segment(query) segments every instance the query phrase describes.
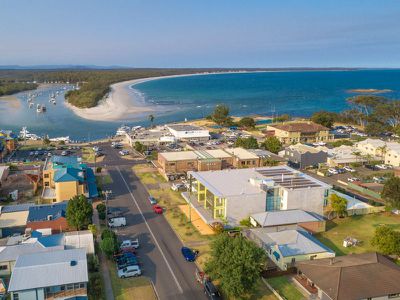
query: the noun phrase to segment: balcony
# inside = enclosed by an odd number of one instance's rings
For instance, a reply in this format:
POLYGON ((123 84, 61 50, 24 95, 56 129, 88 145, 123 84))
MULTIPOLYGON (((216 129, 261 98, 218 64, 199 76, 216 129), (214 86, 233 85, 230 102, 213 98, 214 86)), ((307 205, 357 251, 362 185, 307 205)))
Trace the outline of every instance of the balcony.
POLYGON ((78 296, 87 296, 87 292, 86 288, 77 288, 79 289, 66 290, 58 292, 52 293, 46 293, 45 298, 47 300, 52 300, 68 298, 78 296))

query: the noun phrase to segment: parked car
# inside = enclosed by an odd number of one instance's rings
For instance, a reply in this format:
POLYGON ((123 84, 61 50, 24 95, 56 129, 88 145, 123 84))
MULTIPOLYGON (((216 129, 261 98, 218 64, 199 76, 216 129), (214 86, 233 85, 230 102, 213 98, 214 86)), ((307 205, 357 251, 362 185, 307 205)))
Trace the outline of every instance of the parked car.
POLYGON ((156 204, 154 205, 153 206, 153 211, 157 214, 163 214, 163 210, 162 207, 156 204))
POLYGON ((217 300, 222 299, 222 298, 218 290, 211 281, 205 281, 204 286, 204 291, 207 297, 212 300, 217 300))
POLYGON ((119 154, 122 156, 128 155, 129 153, 129 151, 127 150, 123 150, 119 151, 119 154))
POLYGON ((126 218, 124 217, 112 217, 114 218, 110 218, 108 222, 109 227, 112 228, 126 226, 126 218))
POLYGON ((63 156, 67 156, 68 155, 68 151, 62 151, 61 154, 63 156))
POLYGON ((379 164, 375 165, 375 167, 382 170, 386 170, 387 168, 388 167, 384 164, 379 164))
POLYGON ((121 243, 120 248, 122 250, 128 248, 135 248, 135 249, 139 248, 139 240, 137 239, 133 240, 125 240, 121 243))
POLYGON ((343 174, 347 171, 343 168, 338 168, 337 170, 338 174, 343 174))
POLYGON ((347 171, 352 173, 356 171, 356 170, 352 168, 349 166, 345 166, 343 169, 347 171))
POLYGON ((148 198, 151 205, 153 205, 157 204, 157 202, 155 198, 151 196, 148 197, 148 198))
POLYGON ((117 261, 117 267, 118 269, 122 269, 126 267, 135 265, 139 265, 137 258, 138 257, 130 257, 128 258, 123 258, 117 261))
POLYGON ((177 191, 181 190, 185 188, 185 185, 182 183, 174 183, 171 187, 171 188, 173 191, 177 191))
POLYGON ((360 179, 356 177, 353 177, 346 179, 350 182, 360 181, 360 179))
POLYGON ((371 170, 375 170, 373 171, 379 170, 375 165, 366 164, 365 167, 371 170))
POLYGON ((132 265, 134 266, 129 266, 125 268, 118 270, 118 277, 120 278, 124 278, 138 276, 142 275, 140 267, 136 265, 132 265))
POLYGON ((339 174, 337 170, 333 168, 329 168, 328 171, 328 173, 332 175, 336 175, 339 174))
POLYGON ((195 261, 196 257, 198 253, 198 251, 195 251, 187 247, 182 247, 181 250, 182 254, 184 257, 186 261, 191 262, 195 261))
POLYGON ((375 183, 384 183, 385 179, 386 178, 375 176, 372 178, 375 183))

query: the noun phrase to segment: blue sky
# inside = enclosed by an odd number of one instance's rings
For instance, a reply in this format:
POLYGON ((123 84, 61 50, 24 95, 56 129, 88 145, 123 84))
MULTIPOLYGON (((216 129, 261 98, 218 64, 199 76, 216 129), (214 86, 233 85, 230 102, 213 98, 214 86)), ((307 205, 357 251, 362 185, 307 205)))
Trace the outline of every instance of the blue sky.
POLYGON ((305 0, 196 0, 153 0, 36 0, 0 0, 0 65, 75 64, 118 65, 137 67, 337 67, 400 67, 400 0, 361 0, 357 1, 305 0))

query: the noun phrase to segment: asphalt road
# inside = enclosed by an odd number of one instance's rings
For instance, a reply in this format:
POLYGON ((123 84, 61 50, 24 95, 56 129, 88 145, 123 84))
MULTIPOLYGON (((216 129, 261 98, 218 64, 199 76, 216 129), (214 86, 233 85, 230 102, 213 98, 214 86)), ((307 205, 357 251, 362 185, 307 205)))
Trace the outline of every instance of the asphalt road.
POLYGON ((137 177, 132 171, 132 161, 129 167, 125 164, 118 166, 114 160, 112 166, 108 168, 113 181, 107 188, 113 190, 113 195, 108 202, 109 207, 117 207, 122 209, 127 221, 127 227, 117 229, 118 237, 122 239, 127 238, 139 238, 140 247, 138 250, 139 261, 142 263, 143 275, 148 277, 152 280, 159 299, 206 299, 202 289, 196 281, 194 276, 196 264, 185 261, 180 251, 182 244, 168 223, 164 216, 155 214, 148 200, 148 193, 137 177))

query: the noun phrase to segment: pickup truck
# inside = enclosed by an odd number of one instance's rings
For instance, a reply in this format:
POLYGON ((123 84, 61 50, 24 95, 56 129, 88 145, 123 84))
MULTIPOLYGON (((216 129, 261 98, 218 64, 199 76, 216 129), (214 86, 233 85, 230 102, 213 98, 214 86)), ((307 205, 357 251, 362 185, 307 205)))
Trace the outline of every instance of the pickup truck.
POLYGON ((124 249, 134 248, 135 249, 139 248, 139 243, 138 239, 134 240, 125 240, 121 243, 120 248, 123 252, 124 249))
POLYGON ((126 226, 126 218, 124 217, 112 217, 114 218, 110 218, 108 222, 108 226, 111 228, 126 226))

